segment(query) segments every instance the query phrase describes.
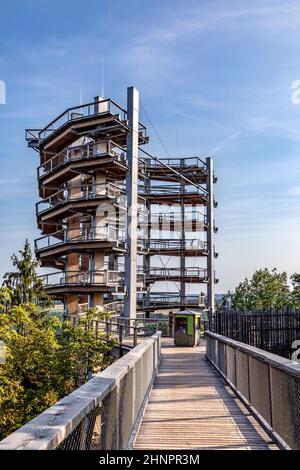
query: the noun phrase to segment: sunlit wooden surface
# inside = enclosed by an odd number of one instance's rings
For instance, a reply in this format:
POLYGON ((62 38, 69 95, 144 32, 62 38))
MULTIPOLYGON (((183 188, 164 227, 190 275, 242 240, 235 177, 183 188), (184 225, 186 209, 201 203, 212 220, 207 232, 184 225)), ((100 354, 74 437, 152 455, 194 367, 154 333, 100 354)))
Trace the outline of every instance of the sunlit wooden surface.
POLYGON ((135 449, 226 449, 230 450, 265 449, 277 449, 277 447, 250 414, 205 358, 205 347, 175 347, 171 339, 164 339, 162 362, 135 442, 135 449))

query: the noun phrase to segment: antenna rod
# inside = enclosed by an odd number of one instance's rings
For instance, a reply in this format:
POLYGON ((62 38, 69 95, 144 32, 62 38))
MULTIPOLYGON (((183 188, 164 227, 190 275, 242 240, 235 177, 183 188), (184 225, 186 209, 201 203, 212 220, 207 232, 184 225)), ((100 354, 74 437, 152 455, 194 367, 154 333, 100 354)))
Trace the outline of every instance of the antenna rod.
POLYGON ((104 98, 104 60, 102 57, 102 80, 101 93, 101 97, 104 98))

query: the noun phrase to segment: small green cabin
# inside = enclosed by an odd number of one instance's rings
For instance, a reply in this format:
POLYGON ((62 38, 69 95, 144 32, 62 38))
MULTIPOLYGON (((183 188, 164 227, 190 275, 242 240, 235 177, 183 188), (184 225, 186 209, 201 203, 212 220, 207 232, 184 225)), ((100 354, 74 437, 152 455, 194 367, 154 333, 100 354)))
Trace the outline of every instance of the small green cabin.
POLYGON ((184 310, 173 314, 174 315, 173 328, 173 333, 174 341, 175 345, 180 346, 196 346, 200 344, 200 328, 201 314, 202 313, 188 310, 184 310))

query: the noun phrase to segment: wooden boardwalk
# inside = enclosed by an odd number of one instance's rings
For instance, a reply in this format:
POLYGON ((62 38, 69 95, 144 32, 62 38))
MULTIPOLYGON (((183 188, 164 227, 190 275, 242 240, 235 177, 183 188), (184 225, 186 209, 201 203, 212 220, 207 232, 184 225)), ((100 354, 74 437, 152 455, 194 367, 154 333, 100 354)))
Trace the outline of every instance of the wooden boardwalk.
POLYGON ((260 450, 277 449, 277 447, 263 430, 206 359, 204 346, 190 348, 174 347, 170 340, 166 340, 163 346, 163 355, 158 375, 154 384, 136 440, 134 449, 199 449, 245 450, 256 449, 260 450))

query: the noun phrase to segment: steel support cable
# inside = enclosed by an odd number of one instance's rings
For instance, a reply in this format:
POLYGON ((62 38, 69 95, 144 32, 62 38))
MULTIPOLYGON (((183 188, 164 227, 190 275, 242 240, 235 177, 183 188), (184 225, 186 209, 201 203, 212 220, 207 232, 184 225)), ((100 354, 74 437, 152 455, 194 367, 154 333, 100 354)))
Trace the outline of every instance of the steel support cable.
MULTIPOLYGON (((162 171, 164 175, 168 177, 169 181, 171 178, 174 182, 178 183, 178 176, 170 176, 162 167, 162 171)), ((197 189, 204 189, 200 186, 191 182, 190 184, 197 188, 197 189)), ((151 156, 153 157, 152 158, 160 162, 160 160, 156 157, 151 156)), ((180 175, 180 178, 182 178, 182 175, 180 175)), ((144 150, 143 151, 144 153, 144 150)), ((172 170, 173 172, 173 169, 172 170)))
MULTIPOLYGON (((166 268, 166 266, 163 261, 162 259, 161 250, 159 247, 159 251, 158 255, 156 255, 160 261, 163 266, 163 268, 166 268)), ((168 293, 170 292, 168 282, 167 282, 168 280, 166 274, 165 276, 165 280, 167 288, 168 293)), ((168 259, 167 263, 169 261, 168 259)), ((169 258, 170 260, 170 257, 169 258)))
MULTIPOLYGON (((141 151, 145 153, 145 154, 162 165, 169 170, 174 173, 182 179, 201 190, 207 194, 208 194, 207 190, 206 190, 199 185, 196 184, 184 176, 176 170, 163 162, 163 161, 156 157, 143 150, 141 151)), ((159 140, 170 160, 172 160, 172 158, 161 138, 159 134, 150 117, 146 111, 142 103, 140 103, 141 107, 149 122, 152 128, 157 136, 159 140)))
POLYGON ((208 194, 208 192, 200 185, 190 180, 178 172, 168 165, 164 163, 158 158, 149 154, 149 153, 142 150, 142 152, 147 153, 147 155, 155 161, 159 162, 162 166, 168 169, 176 175, 176 176, 173 177, 168 174, 163 168, 161 169, 165 176, 167 176, 169 179, 173 179, 177 184, 179 182, 178 177, 180 181, 183 180, 188 183, 188 185, 194 186, 196 188, 206 194, 208 194))
MULTIPOLYGON (((195 264, 197 260, 198 256, 198 245, 196 248, 196 252, 194 256, 194 259, 193 266, 191 267, 195 268, 195 264)), ((192 284, 191 280, 188 284, 188 289, 190 294, 190 289, 192 284)))
MULTIPOLYGON (((159 259, 161 263, 163 266, 162 270, 163 268, 164 270, 168 269, 165 264, 167 264, 169 260, 168 259, 166 263, 163 262, 162 257, 163 256, 159 255, 159 259)), ((166 273, 166 270, 165 272, 165 280, 167 288, 168 293, 170 292, 169 289, 168 281, 168 277, 166 273)), ((170 260, 170 257, 169 258, 170 260)))
MULTIPOLYGON (((143 154, 144 153, 153 160, 159 163, 162 167, 167 169, 173 173, 177 176, 177 179, 174 175, 174 181, 178 182, 178 176, 180 181, 184 181, 193 186, 198 190, 201 190, 203 194, 208 194, 208 191, 206 190, 200 185, 187 178, 178 172, 168 165, 161 161, 161 160, 142 150, 143 154)), ((162 140, 159 134, 152 121, 142 104, 141 106, 150 124, 167 154, 170 160, 173 160, 162 140)), ((159 249, 158 257, 164 267, 166 267, 161 257, 161 250, 159 249)), ((162 169, 165 176, 172 179, 172 177, 165 171, 167 170, 162 169)), ((167 282, 167 288, 169 293, 169 287, 167 282)), ((167 277, 165 274, 165 280, 167 281, 167 277)), ((180 291, 179 287, 177 285, 178 291, 180 291)))
MULTIPOLYGON (((195 187, 199 192, 200 193, 199 189, 200 190, 205 192, 205 190, 200 186, 189 181, 189 185, 191 185, 195 187)), ((181 182, 179 180, 178 182, 178 177, 173 176, 175 177, 170 177, 165 170, 162 170, 165 175, 168 176, 169 179, 172 178, 177 184, 181 182)), ((181 195, 184 199, 185 198, 185 193, 181 195)), ((166 188, 167 190, 167 186, 162 186, 162 188, 166 188)), ((143 196, 146 197, 147 197, 144 192, 143 196)), ((179 178, 181 179, 182 174, 181 176, 180 174, 179 178)), ((151 186, 150 188, 150 193, 151 191, 151 186)), ((206 194, 205 195, 206 197, 206 194)))
MULTIPOLYGON (((141 148, 140 151, 144 153, 150 158, 160 163, 163 167, 168 168, 171 172, 176 173, 174 172, 178 173, 174 169, 166 164, 160 159, 150 154, 141 148)), ((187 178, 182 174, 180 174, 180 178, 185 178, 189 181, 190 181, 192 185, 197 187, 205 191, 201 184, 197 183, 196 176, 194 176, 194 181, 190 180, 187 178)), ((161 169, 166 177, 167 176, 169 179, 173 179, 174 181, 178 181, 177 178, 173 177, 162 168, 161 169)), ((139 157, 139 162, 145 165, 145 161, 142 159, 144 158, 139 157)), ((204 162, 198 157, 195 158, 199 159, 205 166, 205 162, 204 162)), ((182 157, 177 157, 174 159, 179 159, 182 157)), ((186 159, 186 156, 182 158, 186 159)))
POLYGON ((162 166, 161 170, 166 177, 170 179, 172 179, 176 182, 178 182, 178 176, 180 180, 184 179, 186 181, 191 185, 195 187, 204 191, 205 193, 205 189, 199 184, 195 183, 189 179, 187 178, 176 170, 165 163, 160 159, 159 158, 154 156, 142 149, 139 149, 145 154, 152 159, 157 162, 162 166), (177 175, 173 177, 163 168, 169 169, 168 170, 175 174, 177 175))
POLYGON ((154 131, 158 138, 165 151, 171 161, 172 158, 168 151, 159 134, 150 117, 146 111, 144 107, 140 101, 140 103, 141 107, 149 122, 154 131))
MULTIPOLYGON (((180 246, 179 251, 181 257, 182 251, 182 239, 183 238, 179 237, 178 240, 180 246)), ((181 290, 180 281, 176 283, 175 283, 179 294, 181 294, 181 290)), ((182 232, 181 230, 174 230, 174 232, 177 236, 180 236, 182 232)), ((178 268, 180 272, 181 274, 181 267, 178 268)))

